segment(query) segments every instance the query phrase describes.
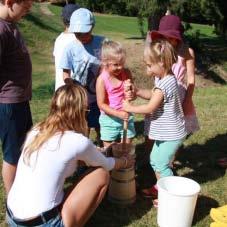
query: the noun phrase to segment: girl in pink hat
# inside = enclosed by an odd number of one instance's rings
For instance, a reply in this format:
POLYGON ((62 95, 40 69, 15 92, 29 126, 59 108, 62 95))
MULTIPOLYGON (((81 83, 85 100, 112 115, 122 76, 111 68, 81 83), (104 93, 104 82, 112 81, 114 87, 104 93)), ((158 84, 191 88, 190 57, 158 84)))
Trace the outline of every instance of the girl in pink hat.
MULTIPOLYGON (((155 81, 153 89, 141 89, 134 86, 134 91, 137 96, 150 101, 140 105, 132 105, 127 99, 123 101, 123 110, 133 113, 142 114, 150 114, 149 138, 155 142, 150 155, 150 164, 155 173, 157 180, 163 177, 172 176, 173 173, 170 165, 175 154, 178 149, 182 144, 187 134, 185 126, 185 120, 179 93, 179 91, 176 77, 172 74, 172 66, 176 60, 175 52, 173 47, 167 40, 158 40, 146 46, 144 52, 144 61, 146 65, 147 75, 148 76, 155 79, 155 81)), ((157 186, 155 185, 150 188, 142 190, 143 196, 149 196, 156 200, 157 196, 157 186)), ((157 205, 157 201, 154 201, 154 205, 157 205)))
MULTIPOLYGON (((146 40, 148 43, 154 41, 161 39, 162 40, 166 40, 170 42, 176 51, 178 56, 177 62, 172 65, 172 70, 177 80, 180 96, 185 118, 186 130, 188 135, 189 135, 199 130, 199 126, 194 105, 192 100, 195 84, 195 55, 193 49, 183 42, 182 36, 184 31, 181 21, 179 17, 174 15, 167 15, 161 18, 158 31, 153 31, 149 32, 146 40)), ((152 146, 152 142, 148 138, 148 132, 150 121, 150 115, 146 115, 145 120, 145 138, 146 150, 152 146)))

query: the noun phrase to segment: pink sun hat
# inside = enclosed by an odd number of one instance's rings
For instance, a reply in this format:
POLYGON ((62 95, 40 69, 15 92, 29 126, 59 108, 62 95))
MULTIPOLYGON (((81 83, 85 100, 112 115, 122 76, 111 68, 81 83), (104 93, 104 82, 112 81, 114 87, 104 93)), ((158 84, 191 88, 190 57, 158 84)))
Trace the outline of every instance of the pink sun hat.
POLYGON ((150 32, 150 34, 151 40, 155 40, 161 38, 173 38, 179 41, 180 42, 182 42, 182 35, 184 31, 184 30, 183 26, 179 17, 174 15, 166 15, 161 18, 158 31, 154 30, 150 32))

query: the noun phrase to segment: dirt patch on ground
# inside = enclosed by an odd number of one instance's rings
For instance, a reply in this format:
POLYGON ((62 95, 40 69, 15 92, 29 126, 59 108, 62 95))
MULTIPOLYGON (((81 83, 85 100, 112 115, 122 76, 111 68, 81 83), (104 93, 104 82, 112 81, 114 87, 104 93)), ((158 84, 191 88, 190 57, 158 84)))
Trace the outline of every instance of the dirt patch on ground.
POLYGON ((47 2, 43 2, 41 3, 40 4, 40 9, 42 13, 49 16, 53 16, 54 14, 49 10, 48 5, 51 3, 47 2))
MULTIPOLYGON (((152 85, 149 78, 146 75, 146 69, 143 60, 144 41, 142 40, 128 40, 122 42, 127 52, 127 65, 131 71, 138 87, 151 87, 152 85)), ((227 81, 227 72, 223 70, 221 66, 215 64, 213 65, 209 67, 209 68, 201 66, 197 66, 196 71, 196 87, 200 87, 219 86, 225 84, 227 81)))

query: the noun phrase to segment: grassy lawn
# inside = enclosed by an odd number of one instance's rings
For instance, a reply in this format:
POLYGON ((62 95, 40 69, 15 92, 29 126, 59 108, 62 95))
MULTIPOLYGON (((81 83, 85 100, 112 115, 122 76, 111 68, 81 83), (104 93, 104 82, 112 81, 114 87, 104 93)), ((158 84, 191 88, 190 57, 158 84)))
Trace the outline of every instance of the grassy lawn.
MULTIPOLYGON (((227 203, 227 181, 226 170, 219 168, 216 164, 217 158, 227 156, 227 104, 226 100, 227 86, 222 84, 212 87, 196 87, 195 92, 194 99, 196 106, 201 129, 186 140, 182 149, 177 159, 176 174, 180 176, 185 176, 195 180, 201 185, 201 192, 199 196, 193 222, 193 226, 200 227, 207 227, 212 222, 209 213, 211 208, 221 206, 227 203)), ((32 58, 33 66, 33 97, 31 104, 34 123, 45 117, 48 111, 50 100, 54 90, 54 65, 52 56, 54 40, 63 28, 60 17, 61 8, 57 6, 49 6, 50 10, 56 15, 50 16, 42 14, 40 9, 40 5, 35 3, 32 11, 19 25, 22 32, 29 47, 32 58)), ((120 207, 110 203, 106 198, 92 217, 86 226, 109 227, 128 226, 133 227, 142 226, 157 226, 156 221, 157 210, 152 206, 152 201, 142 198, 138 192, 136 203, 127 207, 120 207)), ((120 17, 113 15, 100 15, 96 14, 96 26, 93 33, 100 34, 125 43, 126 44, 130 43, 135 46, 142 42, 138 27, 136 18, 124 17, 120 17)), ((209 26, 192 24, 193 30, 200 29, 201 40, 209 46, 209 54, 212 55, 213 45, 219 44, 220 52, 215 52, 216 63, 220 64, 226 71, 227 59, 226 60, 227 52, 223 42, 213 33, 213 29, 209 26), (217 39, 221 42, 216 43, 217 39)), ((136 124, 137 136, 134 142, 136 146, 137 159, 140 160, 143 154, 144 147, 143 130, 143 115, 136 115, 136 124)), ((137 181, 142 188, 152 183, 153 179, 153 173, 149 167, 141 169, 137 169, 137 181)), ((3 225, 5 212, 4 207, 4 201, 5 199, 2 181, 0 181, 0 226, 3 225)), ((131 63, 132 72, 136 66, 131 63)), ((147 86, 145 81, 141 85, 147 86)), ((140 80, 137 74, 137 80, 140 80)))

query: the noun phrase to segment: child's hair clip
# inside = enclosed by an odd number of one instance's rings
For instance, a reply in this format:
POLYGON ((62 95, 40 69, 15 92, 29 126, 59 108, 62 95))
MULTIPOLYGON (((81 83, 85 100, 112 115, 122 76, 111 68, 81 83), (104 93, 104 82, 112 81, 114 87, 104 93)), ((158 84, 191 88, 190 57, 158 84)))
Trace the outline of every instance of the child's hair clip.
POLYGON ((161 54, 164 52, 165 48, 165 44, 161 44, 161 46, 160 50, 161 54))

